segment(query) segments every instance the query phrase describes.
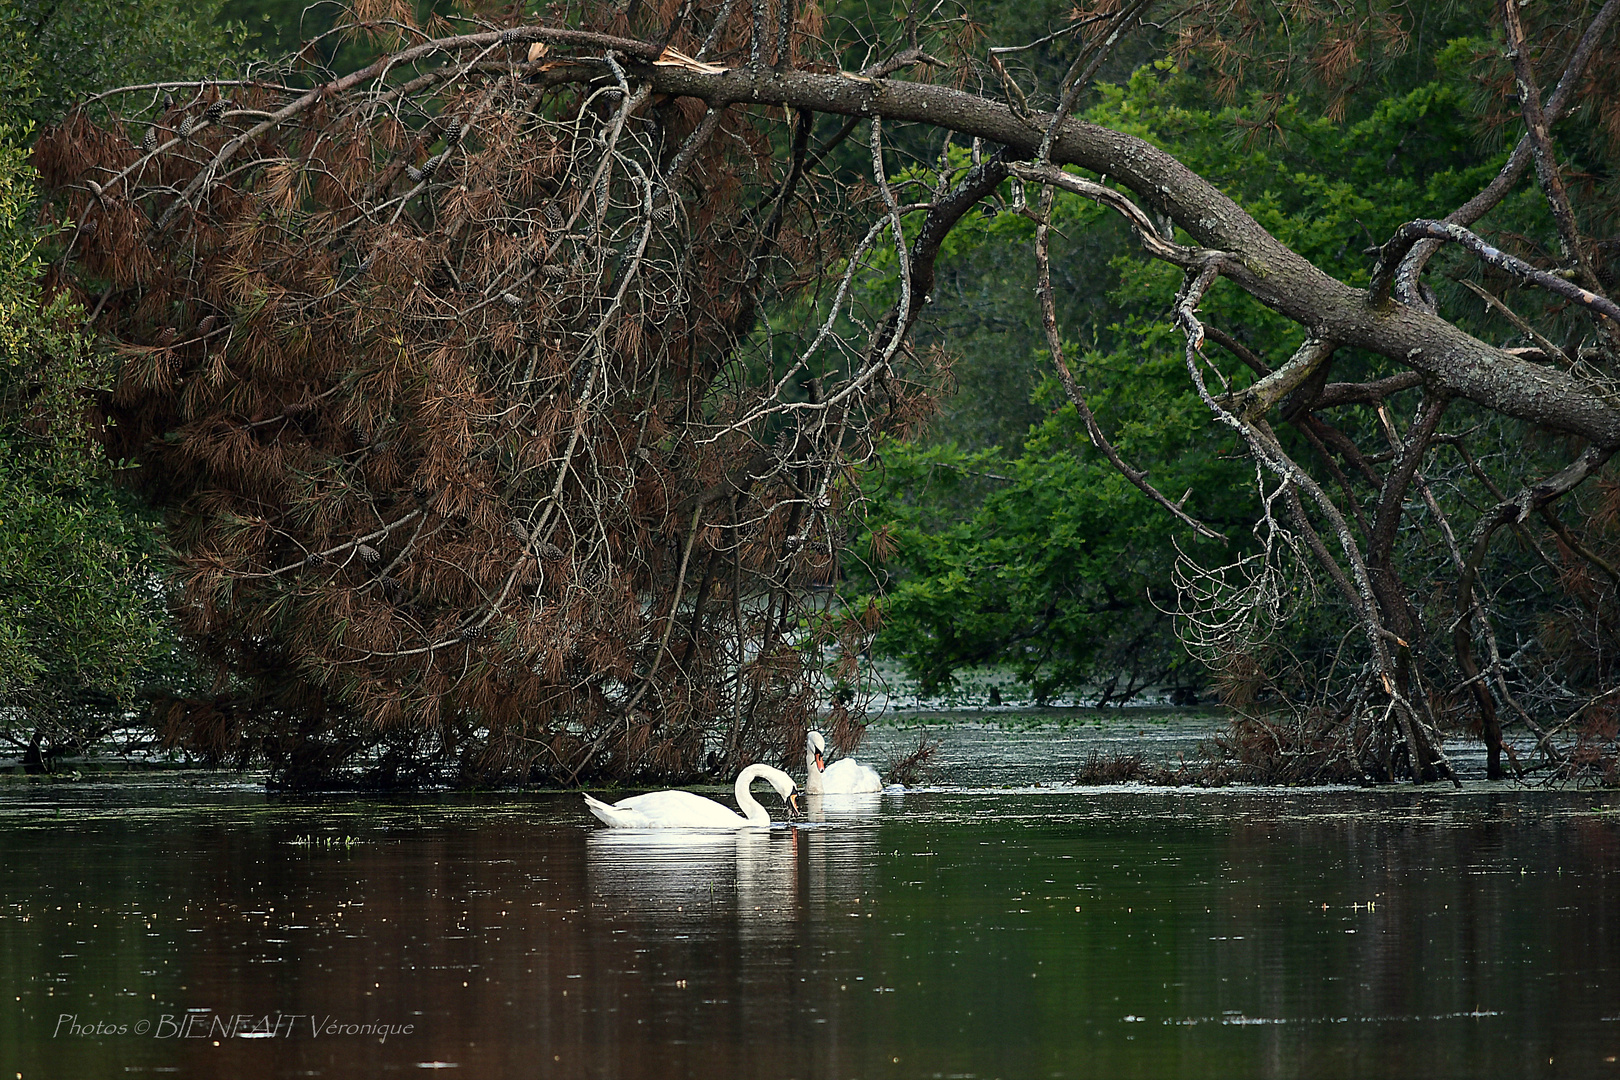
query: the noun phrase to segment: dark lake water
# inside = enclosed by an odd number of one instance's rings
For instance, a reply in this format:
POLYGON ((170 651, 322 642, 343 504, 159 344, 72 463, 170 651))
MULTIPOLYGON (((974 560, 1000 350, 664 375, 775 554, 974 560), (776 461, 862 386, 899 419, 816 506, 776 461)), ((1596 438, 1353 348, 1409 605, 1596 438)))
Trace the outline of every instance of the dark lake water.
MULTIPOLYGON (((809 822, 737 836, 632 834, 602 829, 575 794, 443 795, 395 801, 280 799, 226 776, 0 784, 1 1077, 342 1077, 434 1073, 470 1077, 1005 1077, 1620 1077, 1620 796, 1478 784, 1463 789, 1213 791, 1054 787, 1075 733, 1031 723, 1012 731, 976 726, 948 739, 939 787, 814 807, 809 822)), ((876 740, 900 746, 913 736, 890 730, 876 740)))

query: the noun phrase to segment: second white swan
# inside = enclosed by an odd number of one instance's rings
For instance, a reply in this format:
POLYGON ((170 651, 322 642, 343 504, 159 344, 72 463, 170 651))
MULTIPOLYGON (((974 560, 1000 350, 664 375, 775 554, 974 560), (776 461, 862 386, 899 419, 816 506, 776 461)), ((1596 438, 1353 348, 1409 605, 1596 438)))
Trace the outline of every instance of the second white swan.
POLYGON ((750 786, 757 779, 766 779, 794 812, 798 812, 796 784, 788 774, 765 764, 753 764, 744 769, 736 779, 734 792, 742 817, 716 801, 691 792, 676 790, 659 791, 625 799, 611 805, 586 794, 584 798, 590 811, 610 827, 647 829, 732 830, 755 827, 766 828, 772 824, 769 814, 752 796, 750 786))
POLYGON ((830 795, 876 793, 883 790, 881 779, 875 770, 848 758, 827 765, 825 759, 825 742, 820 732, 810 731, 807 736, 806 754, 807 774, 806 795, 830 795))

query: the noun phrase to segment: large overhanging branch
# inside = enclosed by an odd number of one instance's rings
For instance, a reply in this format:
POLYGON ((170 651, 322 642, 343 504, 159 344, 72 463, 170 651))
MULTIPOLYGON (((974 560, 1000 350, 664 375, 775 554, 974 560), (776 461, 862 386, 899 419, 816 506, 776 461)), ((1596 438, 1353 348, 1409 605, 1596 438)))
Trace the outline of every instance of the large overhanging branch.
MULTIPOLYGON (((1376 304, 1367 292, 1336 280, 1281 243, 1224 193, 1166 152, 1137 137, 1070 118, 1055 126, 1051 113, 1020 114, 1007 105, 946 86, 869 77, 863 74, 716 67, 667 50, 656 59, 649 43, 539 26, 429 41, 307 94, 259 126, 274 124, 336 92, 381 77, 407 60, 470 52, 487 65, 492 50, 543 41, 562 46, 601 48, 622 56, 622 68, 657 94, 700 99, 714 109, 734 105, 784 106, 797 110, 935 125, 1004 146, 1012 159, 1028 159, 1039 153, 1051 130, 1050 161, 1054 166, 1073 165, 1108 176, 1183 228, 1200 246, 1232 253, 1220 272, 1265 305, 1305 326, 1315 337, 1387 356, 1421 372, 1437 387, 1498 412, 1610 447, 1620 447, 1620 409, 1568 374, 1536 365, 1476 338, 1434 314, 1408 306, 1376 304)), ((512 72, 552 85, 615 78, 606 61, 583 57, 498 65, 512 72)), ((230 141, 175 204, 197 200, 206 181, 259 132, 257 127, 230 141)))
MULTIPOLYGON (((1201 246, 1233 254, 1221 272, 1262 303, 1300 323, 1319 338, 1389 356, 1426 376, 1435 386, 1509 416, 1582 437, 1602 446, 1620 446, 1620 410, 1567 374, 1530 363, 1478 339, 1435 315, 1398 304, 1381 311, 1367 293, 1330 277, 1276 239, 1225 194, 1165 152, 1136 137, 1076 120, 1067 120, 1053 143, 1051 160, 1105 174, 1175 221, 1201 246)), ((850 116, 871 116, 936 125, 1003 145, 1014 158, 1037 154, 1051 116, 1035 112, 1023 119, 1008 106, 944 86, 804 72, 704 71, 681 65, 654 64, 643 70, 657 92, 700 98, 712 104, 778 105, 850 116)))

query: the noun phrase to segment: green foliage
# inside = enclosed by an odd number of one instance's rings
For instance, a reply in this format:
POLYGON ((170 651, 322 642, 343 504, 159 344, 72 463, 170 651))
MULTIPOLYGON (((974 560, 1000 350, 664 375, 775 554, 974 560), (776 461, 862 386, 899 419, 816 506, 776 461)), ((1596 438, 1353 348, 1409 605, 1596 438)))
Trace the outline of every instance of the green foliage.
POLYGON ((105 87, 202 70, 220 74, 229 70, 222 58, 241 43, 241 30, 217 24, 219 1, 134 0, 118 4, 21 0, 0 13, 0 362, 0 739, 23 751, 31 764, 83 749, 133 717, 153 684, 183 682, 194 676, 166 617, 157 522, 116 485, 96 431, 94 395, 111 384, 112 360, 80 331, 86 312, 65 293, 43 295, 46 254, 58 232, 40 224, 36 177, 26 158, 38 125, 58 120, 73 102, 105 87))
POLYGON ((1104 461, 1049 450, 1050 440, 1070 445, 1078 433, 1071 409, 1031 440, 1031 451, 1009 462, 994 452, 967 455, 953 446, 890 445, 885 451, 873 530, 862 537, 861 554, 876 563, 878 554, 895 551, 880 649, 903 658, 926 692, 938 689, 961 666, 1007 664, 1043 699, 1107 673, 1103 693, 1126 698, 1145 683, 1175 676, 1187 661, 1182 653, 1166 650, 1165 617, 1141 601, 1146 591, 1164 582, 1172 553, 1164 520, 1147 509, 1138 492, 1104 461), (952 485, 994 469, 1008 470, 968 520, 943 528, 930 520, 930 502, 949 498, 952 485))
MULTIPOLYGON (((1162 609, 1175 607, 1171 573, 1178 545, 1202 566, 1218 566, 1243 552, 1256 511, 1253 469, 1195 394, 1187 378, 1181 336, 1165 312, 1180 280, 1176 268, 1141 257, 1118 224, 1089 202, 1060 194, 1054 216, 1053 273, 1071 364, 1108 438, 1159 489, 1230 538, 1227 546, 1201 541, 1123 479, 1090 443, 1054 381, 1031 377, 1049 365, 1033 290, 1032 222, 1008 212, 963 223, 948 241, 927 335, 958 355, 965 401, 949 402, 932 444, 886 446, 861 551, 874 572, 851 581, 851 591, 884 590, 886 622, 878 644, 932 689, 963 666, 1007 664, 1043 698, 1068 689, 1109 701, 1151 684, 1184 685, 1200 680, 1162 609), (1011 386, 1026 393, 1029 426, 1016 434, 987 421, 1011 386)), ((1310 114, 1296 101, 1255 94, 1245 105, 1223 105, 1205 84, 1164 61, 1142 67, 1124 86, 1102 86, 1085 118, 1159 144, 1235 198, 1279 239, 1340 280, 1365 285, 1371 263, 1364 249, 1382 243, 1404 220, 1442 216, 1483 186, 1502 164, 1503 153, 1483 150, 1470 120, 1466 63, 1475 43, 1460 42, 1446 53, 1433 79, 1381 100, 1355 123, 1335 123, 1310 114)), ((1302 330, 1228 284, 1217 284, 1201 307, 1201 318, 1232 333, 1274 369, 1301 343, 1302 330)), ((1286 643, 1305 652, 1331 648, 1340 627, 1329 612, 1313 612, 1302 600, 1286 643)), ((1335 362, 1334 379, 1361 379, 1394 370, 1377 357, 1344 350, 1335 362)), ((1495 219, 1537 228, 1540 203, 1531 191, 1501 207, 1495 219)), ((1256 375, 1211 343, 1204 352, 1234 389, 1250 384, 1256 375)), ((1349 409, 1340 417, 1355 433, 1374 430, 1372 413, 1349 409)))
MULTIPOLYGON (((228 30, 239 51, 243 44, 267 59, 279 59, 299 52, 304 62, 321 64, 332 70, 346 72, 365 66, 378 56, 381 48, 376 41, 331 32, 346 12, 345 4, 334 1, 312 3, 307 0, 211 0, 210 6, 217 9, 216 22, 228 30), (311 48, 305 48, 311 42, 318 42, 311 48)), ((435 17, 464 16, 479 6, 457 0, 413 0, 414 15, 419 25, 426 25, 435 17)), ((544 5, 533 0, 511 7, 524 7, 532 17, 542 15, 544 5)))
POLYGON ((0 129, 0 432, 0 732, 0 739, 43 753, 64 752, 86 744, 132 708, 149 674, 146 667, 166 646, 161 588, 153 569, 154 541, 150 528, 117 497, 88 422, 86 392, 108 378, 107 364, 77 330, 84 313, 62 295, 42 304, 38 282, 42 270, 41 237, 33 224, 33 178, 12 129, 0 129))
POLYGON ((268 56, 277 57, 293 52, 308 38, 331 28, 340 9, 336 4, 311 6, 306 0, 223 0, 220 13, 224 19, 241 24, 247 35, 248 42, 268 56))
POLYGON ((53 123, 76 101, 99 90, 195 72, 225 77, 235 70, 224 58, 241 51, 247 38, 244 25, 220 21, 223 0, 29 0, 11 0, 0 20, 0 37, 6 45, 0 52, 0 84, 13 122, 53 123))

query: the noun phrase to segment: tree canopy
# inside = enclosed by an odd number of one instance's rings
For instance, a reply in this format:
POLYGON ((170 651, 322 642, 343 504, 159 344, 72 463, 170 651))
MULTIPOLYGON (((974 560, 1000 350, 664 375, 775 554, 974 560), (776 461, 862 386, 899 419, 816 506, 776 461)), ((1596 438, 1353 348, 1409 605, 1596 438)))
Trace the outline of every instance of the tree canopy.
MULTIPOLYGON (((170 511, 184 631, 252 693, 175 700, 163 714, 172 740, 222 758, 263 752, 291 783, 364 767, 373 779, 681 776, 784 755, 819 709, 839 743, 859 735, 859 658, 886 612, 940 642, 937 671, 1033 634, 1128 643, 1163 610, 1273 743, 1308 745, 1316 774, 1450 776, 1440 734, 1462 712, 1475 716, 1498 764, 1503 709, 1537 728, 1542 755, 1567 764, 1572 751, 1523 706, 1529 667, 1504 654, 1496 628, 1517 589, 1579 595, 1601 614, 1613 605, 1601 516, 1582 510, 1620 440, 1611 382, 1620 311, 1606 295, 1613 22, 1620 0, 1546 10, 1459 4, 1442 23, 1393 3, 1352 15, 1309 1, 1263 15, 1240 5, 1130 1, 1078 11, 1041 43, 986 44, 965 11, 897 6, 893 22, 786 0, 460 11, 418 24, 412 5, 368 0, 332 33, 370 41, 382 58, 350 73, 322 68, 320 49, 228 79, 154 82, 99 96, 40 139, 34 157, 71 228, 48 284, 80 301, 123 360, 106 408, 114 452, 140 461, 143 491, 170 511), (878 448, 917 433, 950 385, 949 341, 915 338, 984 205, 1026 243, 1052 394, 1068 404, 1027 444, 1004 495, 987 504, 1007 543, 960 560, 924 521, 865 519, 878 448), (1338 650, 1278 676, 1278 632, 1311 610, 1338 650), (1170 54, 1117 87, 1096 78, 1145 26, 1170 54), (1104 322, 1060 304, 1054 279, 1103 283, 1116 314, 1104 322), (831 589, 852 574, 879 585, 895 553, 912 565, 894 594, 834 603, 831 589), (1069 272, 1052 254, 1066 229, 1116 253, 1069 272), (1468 23, 1438 75, 1400 65, 1468 23), (1504 527, 1545 560, 1544 571, 1491 553, 1504 527), (927 588, 956 572, 962 587, 931 611, 927 588), (968 609, 966 641, 943 640, 968 609), (1525 131, 1505 156, 1488 143, 1525 131)), ((1608 688, 1601 660, 1587 680, 1540 686, 1544 705, 1571 709, 1601 753, 1608 688)), ((1065 679, 1096 669, 1082 649, 1065 679)))

